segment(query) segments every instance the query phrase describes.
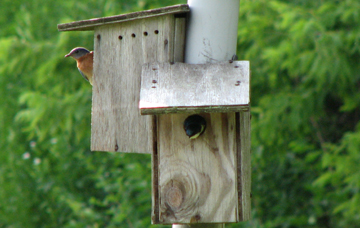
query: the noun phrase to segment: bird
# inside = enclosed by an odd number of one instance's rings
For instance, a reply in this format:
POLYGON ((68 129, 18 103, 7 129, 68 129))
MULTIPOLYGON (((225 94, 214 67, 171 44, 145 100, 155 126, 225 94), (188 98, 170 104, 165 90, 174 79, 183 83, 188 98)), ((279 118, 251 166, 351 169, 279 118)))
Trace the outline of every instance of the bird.
POLYGON ((202 116, 198 115, 191 115, 186 118, 183 124, 184 129, 187 136, 191 139, 195 139, 197 138, 205 131, 206 127, 206 122, 205 120, 202 116))
POLYGON ((77 67, 84 79, 86 79, 92 86, 93 78, 93 58, 94 52, 82 47, 77 47, 73 49, 70 52, 64 56, 67 57, 71 57, 75 59, 77 63, 77 67))

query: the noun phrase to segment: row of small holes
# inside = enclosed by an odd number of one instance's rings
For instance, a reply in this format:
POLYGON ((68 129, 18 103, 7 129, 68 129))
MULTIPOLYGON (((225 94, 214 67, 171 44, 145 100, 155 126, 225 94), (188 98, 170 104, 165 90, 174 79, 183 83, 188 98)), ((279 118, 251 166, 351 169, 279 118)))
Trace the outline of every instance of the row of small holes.
MULTIPOLYGON (((135 35, 137 34, 133 33, 132 32, 131 37, 135 38, 137 36, 135 35)), ((148 32, 145 31, 143 34, 144 36, 148 36, 148 32)), ((123 39, 123 36, 120 35, 118 38, 121 40, 123 39)), ((159 34, 159 31, 157 30, 154 31, 155 34, 159 34)))

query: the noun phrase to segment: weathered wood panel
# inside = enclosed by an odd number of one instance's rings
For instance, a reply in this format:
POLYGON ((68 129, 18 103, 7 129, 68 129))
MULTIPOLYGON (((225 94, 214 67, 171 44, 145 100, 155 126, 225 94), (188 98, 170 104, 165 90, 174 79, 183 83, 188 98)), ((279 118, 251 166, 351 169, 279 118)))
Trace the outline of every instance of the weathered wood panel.
POLYGON ((166 113, 203 112, 227 112, 244 110, 248 110, 250 101, 249 92, 250 88, 249 83, 250 79, 249 68, 249 61, 235 61, 231 63, 225 62, 214 64, 156 63, 149 63, 143 66, 141 84, 141 88, 139 108, 142 114, 162 114, 166 113))
POLYGON ((119 15, 107 17, 88 19, 90 20, 84 20, 72 22, 70 23, 58 24, 58 31, 77 31, 94 30, 95 27, 128 21, 133 20, 146 18, 153 17, 170 14, 181 14, 188 13, 190 10, 188 5, 184 4, 179 4, 181 5, 176 5, 160 8, 142 11, 119 15))
POLYGON ((175 20, 175 37, 174 56, 174 62, 182 62, 184 61, 185 51, 185 47, 186 27, 186 18, 182 17, 177 17, 175 20))
POLYGON ((210 114, 200 114, 206 119, 207 125, 205 132, 198 139, 191 140, 187 137, 183 129, 183 122, 189 114, 171 114, 158 116, 158 129, 159 135, 157 160, 159 169, 154 171, 158 177, 159 190, 158 197, 154 199, 159 207, 154 213, 153 222, 169 224, 172 223, 191 223, 236 222, 238 218, 237 165, 237 153, 236 130, 240 128, 236 127, 235 113, 214 113, 210 114))
POLYGON ((251 119, 250 110, 246 112, 241 112, 236 114, 236 126, 238 129, 236 130, 237 152, 237 169, 238 200, 238 206, 239 204, 238 213, 238 221, 248 221, 251 217, 251 137, 251 119))
POLYGON ((174 60, 175 23, 176 18, 172 15, 162 16, 125 22, 118 24, 101 26, 95 28, 94 39, 94 71, 92 119, 91 150, 148 153, 153 152, 155 128, 153 116, 141 116, 138 109, 140 87, 141 67, 144 63, 157 61, 162 62, 169 62, 174 60))

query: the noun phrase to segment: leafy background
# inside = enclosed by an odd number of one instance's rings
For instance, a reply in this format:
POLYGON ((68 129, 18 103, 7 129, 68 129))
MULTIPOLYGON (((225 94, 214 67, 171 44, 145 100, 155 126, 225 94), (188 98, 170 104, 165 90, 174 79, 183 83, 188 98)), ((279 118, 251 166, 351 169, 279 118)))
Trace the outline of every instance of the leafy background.
MULTIPOLYGON (((226 227, 316 227, 320 228, 337 227, 360 227, 360 107, 360 2, 356 0, 256 0, 241 0, 238 34, 238 57, 251 61, 252 79, 252 220, 226 227)), ((151 206, 150 159, 148 155, 89 152, 91 100, 91 87, 84 81, 75 68, 75 63, 62 57, 75 46, 93 47, 93 36, 92 32, 57 32, 57 24, 84 19, 114 15, 187 2, 183 0, 152 1, 140 0, 116 1, 112 0, 60 1, 38 0, 0 0, 0 219, 0 227, 69 227, 170 227, 150 225, 151 206)))

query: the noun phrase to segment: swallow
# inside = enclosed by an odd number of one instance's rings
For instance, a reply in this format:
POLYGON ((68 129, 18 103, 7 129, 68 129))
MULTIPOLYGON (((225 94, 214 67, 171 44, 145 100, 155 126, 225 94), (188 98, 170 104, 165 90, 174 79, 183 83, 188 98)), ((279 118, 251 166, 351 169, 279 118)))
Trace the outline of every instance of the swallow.
POLYGON ((190 139, 195 139, 201 135, 204 131, 206 128, 206 122, 204 118, 202 116, 198 115, 191 115, 185 119, 183 126, 186 134, 190 139))
POLYGON ((77 67, 84 79, 86 79, 92 86, 93 78, 93 51, 90 51, 85 48, 81 47, 77 47, 73 49, 64 57, 71 57, 75 59, 77 63, 77 67))

